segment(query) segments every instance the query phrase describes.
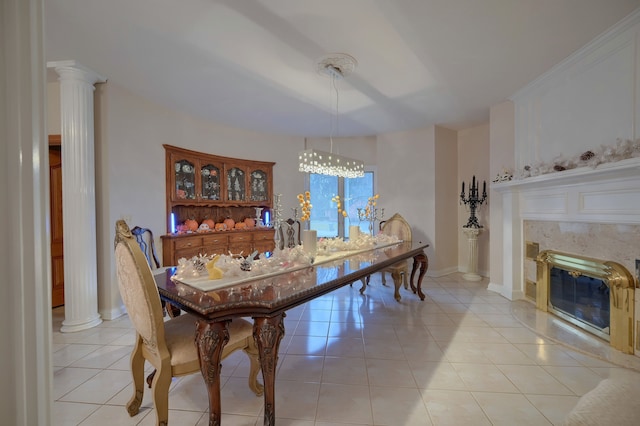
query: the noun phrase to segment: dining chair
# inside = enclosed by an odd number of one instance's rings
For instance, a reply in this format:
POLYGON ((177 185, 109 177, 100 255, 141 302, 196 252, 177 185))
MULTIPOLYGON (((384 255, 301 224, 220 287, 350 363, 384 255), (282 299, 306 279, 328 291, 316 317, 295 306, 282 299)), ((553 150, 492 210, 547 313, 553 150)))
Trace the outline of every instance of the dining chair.
MULTIPOLYGON (((381 225, 380 232, 389 236, 394 236, 405 242, 411 242, 412 238, 412 233, 410 225, 406 221, 399 213, 395 213, 392 217, 385 221, 381 225)), ((408 290, 408 276, 409 270, 408 265, 408 261, 404 260, 388 267, 381 271, 381 276, 382 284, 386 286, 385 272, 388 272, 396 279, 402 278, 403 282, 404 288, 408 290)))
POLYGON ((277 231, 279 234, 279 249, 292 248, 296 246, 302 244, 301 239, 301 222, 297 219, 289 218, 281 223, 277 231))
MULTIPOLYGON (((167 320, 163 319, 159 294, 149 265, 126 222, 119 219, 116 223, 115 250, 115 259, 119 290, 128 314, 136 332, 136 341, 130 360, 134 392, 126 407, 130 416, 136 415, 139 411, 143 398, 144 386, 145 360, 149 362, 156 370, 152 383, 152 396, 158 425, 168 425, 168 395, 172 377, 200 373, 200 363, 194 339, 196 326, 196 318, 188 314, 167 320)), ((229 341, 224 347, 221 357, 223 359, 236 350, 241 349, 248 355, 250 362, 249 387, 258 396, 263 394, 263 386, 256 380, 260 370, 258 350, 254 340, 252 323, 237 317, 229 323, 229 341)))
MULTIPOLYGON (((153 232, 148 228, 143 228, 136 225, 131 231, 147 260, 147 261, 152 269, 159 269, 161 266, 156 253, 153 232)), ((182 310, 162 300, 163 314, 164 317, 165 312, 172 318, 180 315, 182 310)))

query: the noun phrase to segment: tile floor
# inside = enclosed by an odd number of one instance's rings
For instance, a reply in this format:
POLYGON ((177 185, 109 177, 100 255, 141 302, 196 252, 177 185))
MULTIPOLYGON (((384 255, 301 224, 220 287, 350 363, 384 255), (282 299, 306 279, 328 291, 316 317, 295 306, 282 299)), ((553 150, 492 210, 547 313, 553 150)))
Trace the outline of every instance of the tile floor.
MULTIPOLYGON (((640 358, 612 353, 599 341, 538 311, 528 302, 511 302, 487 289, 487 282, 466 282, 457 274, 436 278, 425 277, 423 288, 428 297, 422 302, 409 291, 403 290, 401 303, 394 301, 392 288, 381 286, 380 275, 376 273, 364 296, 359 295, 359 283, 343 288, 288 312, 285 321, 286 334, 281 343, 276 386, 276 423, 281 426, 410 425, 558 425, 574 406, 580 396, 592 389, 604 378, 616 374, 638 374, 633 369, 640 370, 640 358), (574 349, 558 342, 574 344, 574 349)), ((58 331, 65 314, 62 308, 53 311, 54 388, 53 425, 153 425, 155 418, 147 389, 140 414, 131 418, 124 407, 132 393, 128 363, 135 334, 126 316, 86 331, 63 334, 58 331)), ((223 361, 222 420, 223 425, 262 425, 263 400, 251 393, 246 382, 248 363, 243 352, 236 352, 223 361)), ((207 425, 208 416, 207 394, 201 376, 197 374, 173 380, 169 397, 170 425, 207 425)))

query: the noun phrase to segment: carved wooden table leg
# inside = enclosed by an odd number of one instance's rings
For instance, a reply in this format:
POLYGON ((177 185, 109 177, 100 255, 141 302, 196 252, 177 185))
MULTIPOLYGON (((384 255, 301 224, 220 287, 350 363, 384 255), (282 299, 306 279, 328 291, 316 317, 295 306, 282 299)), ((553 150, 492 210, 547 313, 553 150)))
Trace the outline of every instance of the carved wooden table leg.
POLYGON ((414 259, 410 278, 410 282, 411 288, 413 292, 418 294, 421 300, 425 300, 425 296, 421 289, 422 281, 428 267, 428 259, 425 253, 420 253, 414 257, 414 259), (417 287, 413 284, 414 275, 417 269, 419 262, 420 264, 420 274, 419 272, 417 287))
POLYGON ((209 426, 221 426, 220 380, 220 364, 222 351, 224 346, 229 340, 228 321, 222 321, 218 322, 199 319, 197 323, 196 336, 196 344, 198 351, 201 371, 206 384, 209 398, 209 426))
POLYGON ((279 345, 281 340, 284 336, 285 332, 283 320, 285 313, 272 317, 254 317, 253 337, 258 347, 263 378, 264 386, 264 426, 275 426, 275 379, 279 345))
POLYGON ((394 297, 396 301, 400 301, 401 300, 401 296, 399 292, 399 290, 402 284, 402 274, 398 271, 394 270, 391 274, 394 282, 394 297))

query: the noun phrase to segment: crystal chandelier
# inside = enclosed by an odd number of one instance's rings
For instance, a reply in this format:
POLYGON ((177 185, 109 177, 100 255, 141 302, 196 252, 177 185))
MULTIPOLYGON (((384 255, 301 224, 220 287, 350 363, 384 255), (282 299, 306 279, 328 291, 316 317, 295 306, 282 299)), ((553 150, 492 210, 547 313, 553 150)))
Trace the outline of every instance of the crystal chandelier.
POLYGON ((312 149, 307 149, 299 153, 299 171, 303 172, 329 175, 341 177, 352 178, 360 177, 364 176, 364 162, 352 159, 339 155, 312 149))
MULTIPOLYGON (((364 162, 346 157, 333 153, 333 119, 332 121, 330 137, 331 148, 330 152, 321 151, 313 149, 307 149, 299 153, 299 171, 301 172, 321 174, 346 178, 364 177, 364 162)), ((336 128, 338 119, 338 92, 335 82, 337 78, 343 78, 347 75, 355 68, 356 62, 354 58, 345 54, 332 54, 323 58, 318 64, 318 72, 331 78, 332 87, 336 94, 336 128)))

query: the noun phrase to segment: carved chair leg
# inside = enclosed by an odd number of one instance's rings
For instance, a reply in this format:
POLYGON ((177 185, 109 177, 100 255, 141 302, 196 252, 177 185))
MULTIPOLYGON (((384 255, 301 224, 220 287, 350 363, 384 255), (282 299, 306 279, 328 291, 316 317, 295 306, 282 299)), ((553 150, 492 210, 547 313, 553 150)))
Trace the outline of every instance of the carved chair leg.
POLYGON ((392 272, 392 276, 394 283, 394 296, 395 300, 399 302, 401 300, 401 296, 400 295, 399 290, 402 284, 402 280, 401 273, 397 271, 393 271, 395 272, 392 272))
POLYGON ((147 377, 146 381, 149 388, 151 388, 152 387, 153 379, 157 371, 157 370, 154 369, 147 377))
POLYGON ((142 401, 144 390, 144 358, 142 354, 141 342, 137 342, 131 357, 130 362, 133 381, 134 393, 126 406, 127 411, 130 416, 135 416, 139 411, 142 401))
POLYGON ((167 303, 166 306, 168 314, 170 318, 174 318, 180 316, 181 312, 180 308, 177 307, 169 303, 167 303))
POLYGON ((367 286, 369 278, 369 276, 366 277, 361 279, 362 285, 359 291, 361 293, 359 294, 364 294, 364 292, 367 286))
POLYGON ((157 425, 162 425, 166 426, 168 423, 168 395, 171 382, 171 366, 169 362, 165 365, 161 366, 159 371, 155 376, 153 381, 152 390, 153 402, 157 420, 157 425))
POLYGON ((258 396, 262 396, 264 392, 264 388, 262 384, 258 382, 257 378, 260 371, 260 367, 259 352, 256 343, 252 336, 247 339, 249 340, 246 347, 245 346, 244 352, 248 355, 250 362, 250 370, 248 379, 248 383, 251 390, 258 396))

